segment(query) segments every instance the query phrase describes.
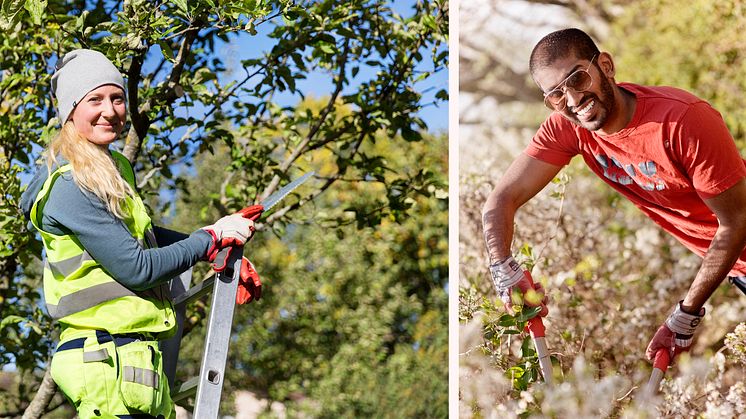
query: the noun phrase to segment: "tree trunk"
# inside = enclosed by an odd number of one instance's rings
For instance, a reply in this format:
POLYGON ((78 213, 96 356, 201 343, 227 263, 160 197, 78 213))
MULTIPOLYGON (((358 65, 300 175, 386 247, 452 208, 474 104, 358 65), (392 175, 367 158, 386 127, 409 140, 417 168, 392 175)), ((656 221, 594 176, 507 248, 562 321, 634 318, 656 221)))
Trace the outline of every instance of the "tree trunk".
POLYGON ((51 376, 51 358, 37 393, 23 414, 22 419, 39 419, 45 412, 51 400, 56 393, 57 389, 56 385, 51 376))

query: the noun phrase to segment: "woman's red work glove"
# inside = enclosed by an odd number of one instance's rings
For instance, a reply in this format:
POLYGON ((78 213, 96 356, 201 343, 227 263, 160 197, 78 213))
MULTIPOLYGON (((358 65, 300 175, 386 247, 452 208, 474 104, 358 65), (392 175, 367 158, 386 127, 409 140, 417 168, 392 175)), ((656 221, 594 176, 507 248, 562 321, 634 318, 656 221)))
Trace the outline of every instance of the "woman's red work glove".
POLYGON ((507 310, 511 312, 514 304, 514 300, 522 299, 527 306, 534 307, 541 306, 540 316, 545 317, 548 313, 547 305, 548 299, 541 284, 534 284, 527 271, 524 271, 512 256, 490 265, 490 270, 493 282, 507 310), (536 293, 532 298, 527 295, 528 291, 535 291, 536 293), (520 298, 519 296, 513 294, 520 294, 520 298))
POLYGON ((680 353, 689 350, 693 341, 693 336, 696 329, 705 314, 705 308, 701 308, 698 314, 690 314, 681 310, 681 302, 679 302, 674 311, 663 324, 659 328, 650 342, 646 350, 646 355, 649 360, 653 361, 657 353, 660 349, 668 350, 671 360, 680 353))
POLYGON ((260 278, 253 265, 246 257, 243 257, 241 264, 240 279, 236 296, 236 304, 244 304, 261 298, 261 288, 262 284, 260 278))

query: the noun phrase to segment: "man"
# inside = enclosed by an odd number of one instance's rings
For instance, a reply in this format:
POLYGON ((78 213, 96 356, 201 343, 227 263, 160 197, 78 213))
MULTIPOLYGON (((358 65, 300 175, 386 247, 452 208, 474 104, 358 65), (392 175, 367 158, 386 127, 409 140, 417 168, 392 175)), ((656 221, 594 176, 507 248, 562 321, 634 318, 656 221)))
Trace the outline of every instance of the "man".
MULTIPOLYGON (((581 155, 589 168, 688 248, 704 259, 688 291, 649 343, 646 354, 651 361, 659 350, 668 350, 671 357, 689 349, 696 328, 705 313, 703 305, 726 276, 737 277, 746 276, 746 167, 722 118, 709 104, 687 92, 669 87, 651 87, 616 82, 614 61, 609 53, 600 51, 588 35, 579 29, 565 29, 548 34, 535 46, 530 58, 530 71, 533 79, 544 94, 545 103, 553 112, 543 123, 524 152, 516 158, 488 198, 483 210, 483 226, 493 280, 503 300, 509 307, 511 293, 518 290, 524 293, 532 289, 531 283, 510 254, 515 211, 548 184, 574 155, 581 155)), ((542 304, 542 315, 546 315, 545 301, 536 300, 533 305, 542 304)))

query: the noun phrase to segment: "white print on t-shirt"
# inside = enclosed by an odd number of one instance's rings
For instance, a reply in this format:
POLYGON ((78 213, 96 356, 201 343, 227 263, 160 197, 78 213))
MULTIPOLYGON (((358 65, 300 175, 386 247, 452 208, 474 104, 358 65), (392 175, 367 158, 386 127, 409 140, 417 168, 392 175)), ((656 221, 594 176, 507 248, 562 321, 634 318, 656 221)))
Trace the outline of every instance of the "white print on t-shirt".
POLYGON ((649 191, 661 191, 667 189, 665 181, 658 176, 656 163, 652 161, 641 162, 636 165, 632 164, 623 165, 617 159, 612 156, 610 157, 604 154, 594 155, 595 159, 603 168, 604 176, 611 181, 623 185, 629 185, 634 183, 643 189, 649 191))

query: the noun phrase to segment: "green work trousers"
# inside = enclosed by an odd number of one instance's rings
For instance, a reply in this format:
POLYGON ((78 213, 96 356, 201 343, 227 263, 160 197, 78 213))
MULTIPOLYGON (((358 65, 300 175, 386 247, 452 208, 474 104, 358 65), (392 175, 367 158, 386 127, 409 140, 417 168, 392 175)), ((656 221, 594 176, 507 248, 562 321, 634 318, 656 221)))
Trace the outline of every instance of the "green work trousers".
POLYGON ((59 344, 51 364, 52 377, 60 389, 77 410, 80 419, 99 418, 142 418, 175 419, 174 405, 170 397, 168 381, 163 371, 162 356, 156 341, 135 335, 111 335, 106 332, 90 330, 74 334, 59 344))

